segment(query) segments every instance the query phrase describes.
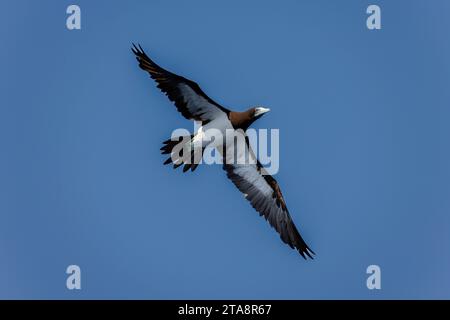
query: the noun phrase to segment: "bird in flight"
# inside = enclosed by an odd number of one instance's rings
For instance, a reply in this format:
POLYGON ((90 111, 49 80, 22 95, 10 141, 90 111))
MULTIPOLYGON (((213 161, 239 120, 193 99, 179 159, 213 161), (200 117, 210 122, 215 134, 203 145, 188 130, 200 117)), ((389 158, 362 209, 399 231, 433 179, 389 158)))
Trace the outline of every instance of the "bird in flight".
MULTIPOLYGON (((205 94, 197 83, 164 69, 151 60, 141 47, 133 44, 132 50, 135 55, 141 69, 149 73, 150 77, 157 83, 157 87, 174 103, 177 109, 185 118, 201 123, 202 127, 194 135, 167 140, 161 149, 163 154, 171 154, 164 164, 174 163, 174 169, 184 164, 183 173, 189 170, 194 171, 198 165, 198 161, 192 161, 202 156, 205 146, 201 143, 199 148, 194 147, 194 142, 198 142, 201 134, 209 129, 215 129, 223 132, 230 130, 244 132, 243 144, 248 153, 254 155, 245 132, 252 123, 270 110, 262 107, 254 107, 242 112, 232 111, 218 104, 205 94), (189 148, 182 148, 175 152, 176 148, 180 143, 180 139, 182 145, 189 144, 189 148)), ((274 229, 279 233, 281 240, 292 248, 298 251, 303 258, 313 258, 314 253, 304 241, 296 227, 289 212, 277 181, 266 171, 259 161, 249 162, 226 161, 227 153, 231 144, 229 140, 226 138, 220 141, 215 141, 216 145, 224 158, 223 167, 227 176, 235 185, 258 213, 265 218, 274 229)))

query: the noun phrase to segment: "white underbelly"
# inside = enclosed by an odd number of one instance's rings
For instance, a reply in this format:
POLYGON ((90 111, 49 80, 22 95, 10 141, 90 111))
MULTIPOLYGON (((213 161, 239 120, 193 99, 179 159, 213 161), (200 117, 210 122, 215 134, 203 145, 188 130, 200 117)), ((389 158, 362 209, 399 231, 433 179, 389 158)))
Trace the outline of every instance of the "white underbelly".
POLYGON ((204 146, 217 147, 223 145, 224 139, 228 136, 226 131, 234 130, 231 123, 226 115, 222 116, 215 119, 203 126, 199 127, 193 139, 193 142, 198 145, 200 142, 204 146))

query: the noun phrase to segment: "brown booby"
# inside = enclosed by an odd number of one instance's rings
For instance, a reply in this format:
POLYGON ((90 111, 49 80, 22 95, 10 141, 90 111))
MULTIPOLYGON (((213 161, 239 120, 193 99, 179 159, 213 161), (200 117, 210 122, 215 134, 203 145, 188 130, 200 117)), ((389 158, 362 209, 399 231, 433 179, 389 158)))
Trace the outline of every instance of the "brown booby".
MULTIPOLYGON (((223 132, 230 129, 245 132, 252 123, 270 110, 262 107, 254 107, 242 112, 232 111, 215 102, 203 92, 197 83, 168 71, 162 68, 150 59, 141 47, 133 44, 132 50, 135 55, 140 67, 149 74, 152 79, 157 83, 157 87, 174 103, 177 109, 185 118, 201 123, 205 129, 215 128, 223 132)), ((224 160, 223 167, 228 177, 243 194, 251 204, 270 224, 280 235, 280 239, 292 248, 297 250, 303 258, 309 257, 313 258, 314 253, 305 242, 298 231, 291 217, 277 181, 266 171, 259 161, 244 163, 236 163, 224 160)), ((171 154, 164 164, 174 163, 174 169, 184 164, 183 172, 196 170, 198 161, 187 161, 202 155, 204 148, 203 144, 197 153, 198 148, 192 148, 190 155, 183 155, 183 148, 179 153, 178 157, 174 156, 174 150, 180 140, 168 139, 161 149, 163 154, 171 154)), ((187 138, 187 142, 193 142, 196 138, 196 134, 182 138, 187 138)), ((245 146, 249 153, 253 154, 246 136, 245 146)), ((222 152, 226 154, 229 147, 225 145, 222 152)), ((227 144, 229 140, 225 139, 222 143, 227 144)))

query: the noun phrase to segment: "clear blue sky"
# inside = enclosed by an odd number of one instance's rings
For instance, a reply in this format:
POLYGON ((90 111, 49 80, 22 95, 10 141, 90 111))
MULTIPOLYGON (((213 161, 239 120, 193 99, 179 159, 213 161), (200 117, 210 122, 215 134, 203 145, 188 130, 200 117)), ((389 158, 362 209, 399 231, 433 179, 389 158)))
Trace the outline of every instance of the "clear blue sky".
POLYGON ((285 1, 283 5, 273 1, 75 1, 82 9, 82 31, 68 31, 65 26, 67 1, 2 1, 0 16, 0 298, 244 298, 267 299, 332 298, 450 298, 450 78, 449 1, 285 1), (245 109, 252 105, 265 105, 273 110, 255 124, 259 128, 280 128, 280 171, 277 177, 292 215, 308 243, 317 254, 315 261, 305 261, 281 242, 278 236, 241 196, 219 166, 199 168, 194 174, 185 174, 162 165, 164 159, 159 153, 160 144, 177 127, 193 128, 137 66, 130 49, 131 42, 139 42, 158 63, 198 82, 213 99, 233 109, 245 109), (366 30, 366 7, 374 2, 382 8, 382 31, 366 30), (76 292, 65 289, 67 265, 78 264, 82 271, 82 290, 76 292), (370 292, 366 287, 366 268, 375 263, 382 269, 382 290, 370 292))

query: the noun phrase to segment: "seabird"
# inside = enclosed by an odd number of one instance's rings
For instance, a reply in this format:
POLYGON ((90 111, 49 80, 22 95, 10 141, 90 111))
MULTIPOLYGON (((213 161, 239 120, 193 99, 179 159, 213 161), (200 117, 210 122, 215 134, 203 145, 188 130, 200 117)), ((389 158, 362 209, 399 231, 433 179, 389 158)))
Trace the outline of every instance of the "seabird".
MULTIPOLYGON (((194 171, 198 165, 198 161, 186 161, 202 156, 204 145, 199 148, 190 148, 190 155, 183 154, 184 147, 176 157, 174 150, 181 138, 191 144, 198 140, 200 135, 209 129, 213 128, 224 132, 228 129, 244 132, 246 150, 253 155, 248 138, 245 133, 251 124, 270 110, 262 107, 254 107, 242 112, 232 111, 222 106, 214 101, 204 93, 197 83, 164 69, 151 60, 141 47, 133 44, 132 50, 135 55, 141 69, 149 73, 150 77, 157 83, 157 87, 174 103, 178 111, 186 118, 197 122, 201 122, 202 126, 197 132, 188 137, 180 137, 180 139, 170 139, 164 142, 162 153, 171 155, 164 164, 174 163, 174 169, 184 164, 183 173, 189 170, 194 171)), ((289 212, 277 181, 266 171, 259 161, 244 163, 236 163, 224 160, 223 167, 228 177, 251 204, 255 210, 259 212, 280 235, 281 240, 292 248, 297 250, 303 258, 313 258, 314 253, 304 241, 296 227, 289 212)), ((222 150, 222 156, 228 152, 230 142, 226 139, 216 144, 226 144, 222 150)))

